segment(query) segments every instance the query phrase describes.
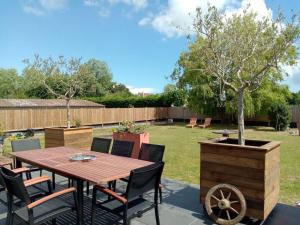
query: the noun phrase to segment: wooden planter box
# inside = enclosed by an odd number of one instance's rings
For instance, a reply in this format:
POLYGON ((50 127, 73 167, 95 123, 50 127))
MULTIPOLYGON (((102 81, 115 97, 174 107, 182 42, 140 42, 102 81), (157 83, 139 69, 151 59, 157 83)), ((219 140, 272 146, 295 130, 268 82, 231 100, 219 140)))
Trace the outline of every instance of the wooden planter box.
POLYGON ((91 145, 93 136, 93 129, 88 127, 81 127, 77 128, 45 128, 45 146, 46 148, 63 146, 72 147, 85 150, 90 150, 91 145))
POLYGON ((277 203, 279 199, 280 181, 280 142, 252 140, 246 140, 246 145, 242 146, 238 145, 237 139, 225 138, 219 138, 206 141, 200 142, 201 148, 201 164, 200 187, 200 200, 203 205, 205 202, 205 197, 209 189, 218 184, 223 183, 230 184, 236 187, 241 191, 245 198, 247 206, 246 216, 256 218, 261 220, 265 220, 277 203))
POLYGON ((134 147, 131 158, 138 158, 140 151, 140 150, 142 143, 149 143, 149 133, 146 132, 141 134, 136 134, 121 132, 114 132, 113 135, 113 139, 119 140, 130 141, 135 142, 134 147))

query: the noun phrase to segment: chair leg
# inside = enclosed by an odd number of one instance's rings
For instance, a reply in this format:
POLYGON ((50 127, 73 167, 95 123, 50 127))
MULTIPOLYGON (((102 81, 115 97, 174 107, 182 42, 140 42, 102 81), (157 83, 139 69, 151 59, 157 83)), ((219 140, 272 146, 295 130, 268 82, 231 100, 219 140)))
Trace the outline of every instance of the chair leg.
POLYGON ((159 186, 159 195, 160 205, 162 202, 162 188, 163 187, 159 186))
POLYGON ((89 195, 89 182, 87 180, 86 189, 86 193, 88 197, 89 195))
POLYGON ((128 225, 127 215, 128 205, 126 204, 124 205, 123 218, 123 225, 128 225))
POLYGON ((160 225, 160 221, 158 208, 158 204, 155 204, 155 211, 156 225, 160 225))
POLYGON ((40 176, 42 176, 42 170, 40 170, 40 176))
POLYGON ((52 220, 52 225, 56 225, 56 218, 55 218, 53 219, 52 220))
POLYGON ((97 190, 95 189, 93 189, 92 197, 92 201, 91 216, 91 225, 95 224, 94 223, 95 211, 94 213, 96 204, 97 190))
POLYGON ((55 183, 55 173, 52 173, 52 187, 54 191, 56 186, 55 183))

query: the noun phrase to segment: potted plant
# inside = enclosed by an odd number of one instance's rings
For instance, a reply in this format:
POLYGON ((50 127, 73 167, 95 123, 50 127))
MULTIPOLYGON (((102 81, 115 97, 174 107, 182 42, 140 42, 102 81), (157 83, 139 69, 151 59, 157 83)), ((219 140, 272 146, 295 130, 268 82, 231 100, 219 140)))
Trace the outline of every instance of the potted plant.
POLYGON ((132 154, 133 159, 134 158, 138 158, 140 150, 142 143, 149 143, 149 138, 150 136, 148 132, 144 132, 147 126, 145 125, 138 125, 133 122, 127 122, 129 121, 125 122, 122 122, 117 128, 113 130, 113 139, 118 140, 123 140, 135 142, 132 154))
POLYGON ((73 58, 66 60, 62 55, 57 59, 50 58, 42 59, 39 55, 35 55, 34 61, 31 63, 28 59, 23 62, 27 64, 26 68, 28 77, 32 81, 31 83, 38 86, 44 86, 51 95, 59 99, 64 99, 66 102, 66 127, 45 128, 45 147, 52 147, 65 146, 74 147, 82 149, 90 149, 93 131, 91 127, 72 127, 71 120, 72 122, 71 113, 71 104, 73 97, 80 95, 87 87, 91 83, 96 79, 91 74, 85 65, 82 65, 80 59, 73 58), (60 80, 60 87, 53 86, 51 82, 53 79, 60 80))
MULTIPOLYGON (((268 93, 267 88, 277 86, 282 77, 282 66, 296 64, 297 50, 295 43, 300 34, 299 21, 295 20, 285 21, 281 14, 274 20, 267 17, 260 18, 248 8, 238 13, 229 16, 221 13, 214 7, 208 7, 208 12, 204 14, 198 9, 194 26, 196 33, 194 41, 190 44, 189 51, 181 55, 179 62, 179 68, 174 71, 173 78, 178 79, 178 84, 186 83, 186 87, 190 94, 190 100, 198 101, 195 95, 201 95, 201 102, 202 106, 209 102, 211 107, 224 107, 226 111, 236 112, 238 127, 238 138, 219 138, 201 142, 201 174, 200 178, 201 202, 206 203, 205 197, 214 186, 220 183, 232 184, 242 191, 246 199, 248 207, 246 215, 260 219, 265 219, 277 203, 279 196, 279 180, 280 142, 244 139, 244 120, 245 106, 254 105, 255 97, 268 93)), ((212 210, 208 210, 209 215, 213 214, 212 210)), ((216 219, 216 215, 212 218, 216 219)))

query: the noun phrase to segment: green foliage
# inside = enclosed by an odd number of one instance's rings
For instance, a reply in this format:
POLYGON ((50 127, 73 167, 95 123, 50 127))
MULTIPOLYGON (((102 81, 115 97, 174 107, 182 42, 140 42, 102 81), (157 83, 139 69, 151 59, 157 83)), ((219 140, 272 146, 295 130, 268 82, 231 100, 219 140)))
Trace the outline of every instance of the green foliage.
MULTIPOLYGON (((144 96, 146 97, 138 96, 134 96, 114 95, 109 95, 102 97, 89 97, 84 99, 88 100, 105 105, 105 107, 110 108, 118 108, 139 107, 167 107, 171 106, 174 102, 174 97, 173 95, 165 94, 152 94, 154 95, 144 96)), ((175 99, 177 102, 176 98, 175 99)))
POLYGON ((121 123, 120 124, 114 131, 115 132, 125 132, 135 134, 140 134, 144 133, 147 127, 147 125, 137 125, 136 123, 129 121, 125 121, 121 123))
POLYGON ((19 77, 17 71, 14 69, 1 69, 0 67, 0 98, 24 98, 24 91, 22 85, 22 77, 19 77))
POLYGON ((84 65, 88 70, 92 76, 96 79, 94 90, 91 92, 89 96, 102 96, 109 93, 111 88, 115 84, 111 81, 113 76, 107 64, 103 61, 98 60, 94 59, 89 59, 84 65))
POLYGON ((182 53, 178 61, 178 65, 171 76, 173 80, 177 81, 177 86, 186 90, 188 97, 187 96, 188 107, 198 112, 208 114, 214 114, 219 107, 225 107, 225 111, 229 114, 236 114, 238 110, 238 95, 244 95, 244 112, 246 116, 252 116, 256 113, 265 112, 272 100, 276 100, 288 99, 291 95, 287 88, 279 84, 283 77, 280 65, 291 65, 295 64, 297 56, 297 50, 294 44, 300 33, 299 22, 295 20, 291 22, 286 22, 280 14, 273 22, 268 19, 258 19, 256 14, 247 9, 242 13, 229 17, 222 14, 214 7, 209 7, 208 14, 203 14, 199 8, 198 13, 195 23, 196 36, 191 40, 188 51, 182 53), (220 96, 225 90, 226 98, 225 102, 220 102, 220 96), (280 24, 286 24, 281 28, 280 24))
POLYGON ((268 110, 268 114, 271 122, 271 126, 275 128, 275 130, 280 131, 286 130, 287 126, 288 127, 290 120, 290 110, 288 104, 287 104, 284 102, 280 102, 276 101, 278 102, 272 102, 268 110))
POLYGON ((182 89, 177 88, 175 85, 169 84, 164 87, 164 91, 162 95, 163 101, 166 105, 178 106, 182 106, 185 104, 186 98, 186 94, 184 90, 182 89))
POLYGON ((75 120, 75 127, 78 128, 82 126, 82 121, 78 118, 76 119, 75 120))

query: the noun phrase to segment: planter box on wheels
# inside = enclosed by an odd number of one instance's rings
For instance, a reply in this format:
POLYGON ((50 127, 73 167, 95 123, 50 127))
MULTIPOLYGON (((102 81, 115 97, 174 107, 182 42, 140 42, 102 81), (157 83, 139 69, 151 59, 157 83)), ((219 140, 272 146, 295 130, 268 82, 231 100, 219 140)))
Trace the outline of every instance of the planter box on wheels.
POLYGON ((74 147, 80 149, 86 150, 90 150, 91 145, 93 136, 93 129, 88 127, 80 127, 78 128, 45 128, 45 146, 46 148, 53 147, 65 146, 70 147, 74 147))
MULTIPOLYGON (((245 216, 251 217, 262 220, 266 219, 279 200, 280 180, 280 142, 253 140, 246 140, 246 145, 242 146, 237 144, 239 140, 230 138, 219 138, 201 142, 201 164, 200 187, 200 199, 202 204, 205 204, 205 198, 211 188, 219 184, 228 184, 237 188, 243 194, 246 204, 246 209, 245 216)), ((221 193, 220 195, 226 195, 221 193)))
POLYGON ((140 150, 142 143, 149 143, 149 133, 145 132, 140 134, 136 134, 125 132, 114 132, 113 135, 113 139, 119 140, 130 141, 134 142, 134 148, 131 157, 134 158, 138 158, 140 151, 140 150))

